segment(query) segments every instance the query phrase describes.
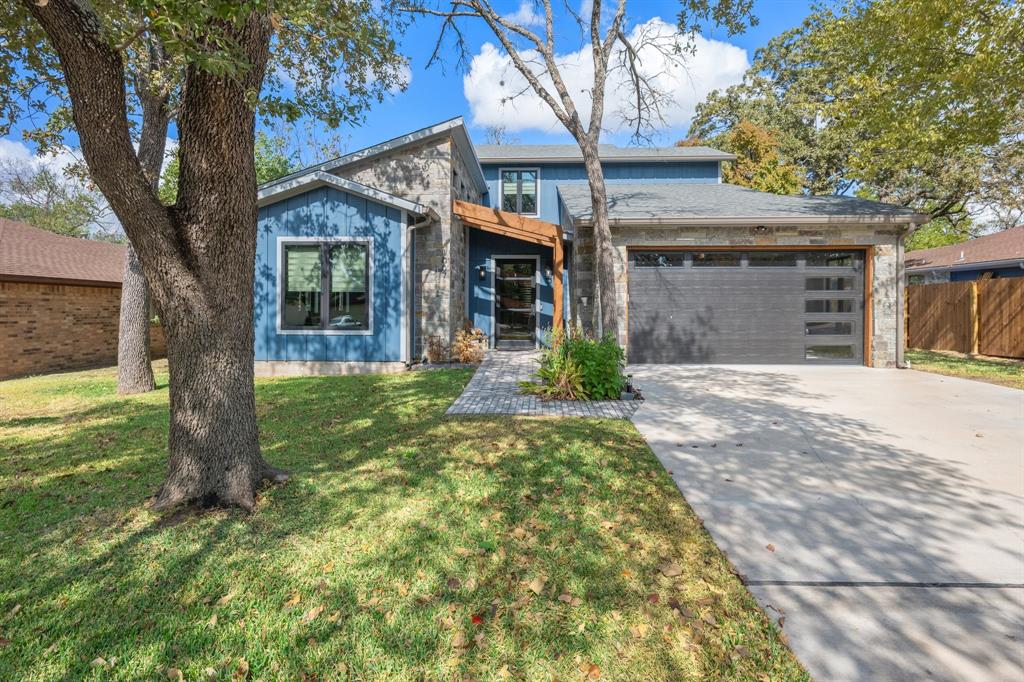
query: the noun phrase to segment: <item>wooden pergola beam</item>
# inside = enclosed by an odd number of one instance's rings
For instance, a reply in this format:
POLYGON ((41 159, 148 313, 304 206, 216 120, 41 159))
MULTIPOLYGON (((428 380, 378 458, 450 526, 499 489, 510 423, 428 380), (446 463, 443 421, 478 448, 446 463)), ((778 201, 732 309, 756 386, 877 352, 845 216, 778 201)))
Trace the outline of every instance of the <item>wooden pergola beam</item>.
POLYGON ((553 248, 552 282, 553 286, 553 322, 555 328, 560 329, 564 326, 564 289, 562 280, 564 265, 563 237, 560 225, 458 200, 453 200, 452 210, 464 223, 477 229, 553 248))

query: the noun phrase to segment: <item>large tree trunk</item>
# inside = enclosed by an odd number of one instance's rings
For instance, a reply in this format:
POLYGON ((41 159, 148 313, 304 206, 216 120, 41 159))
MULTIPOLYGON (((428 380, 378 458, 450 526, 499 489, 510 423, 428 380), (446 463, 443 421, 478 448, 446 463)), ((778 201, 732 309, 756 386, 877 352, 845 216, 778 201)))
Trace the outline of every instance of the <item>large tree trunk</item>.
POLYGON ((600 322, 599 329, 602 334, 610 334, 618 341, 618 329, 617 296, 614 265, 614 251, 612 243, 607 206, 607 196, 603 170, 599 157, 596 142, 592 145, 581 145, 591 193, 594 240, 594 261, 596 272, 597 297, 599 303, 598 318, 600 322))
POLYGON ((129 241, 126 254, 121 293, 118 344, 118 392, 122 394, 134 394, 154 390, 155 384, 151 362, 151 349, 148 288, 137 253, 129 241))
POLYGON ((252 508, 260 480, 284 480, 285 474, 268 466, 260 452, 255 411, 253 371, 253 290, 257 208, 254 160, 254 117, 252 94, 260 91, 269 52, 271 29, 269 17, 257 11, 230 27, 230 38, 242 50, 249 67, 234 78, 215 76, 194 65, 187 68, 178 118, 180 171, 178 200, 174 207, 163 206, 132 145, 126 106, 125 69, 120 53, 110 46, 90 5, 69 0, 51 0, 43 4, 23 0, 56 48, 65 75, 75 125, 91 175, 108 200, 136 250, 165 325, 170 377, 169 463, 167 477, 153 503, 158 510, 186 502, 252 508))

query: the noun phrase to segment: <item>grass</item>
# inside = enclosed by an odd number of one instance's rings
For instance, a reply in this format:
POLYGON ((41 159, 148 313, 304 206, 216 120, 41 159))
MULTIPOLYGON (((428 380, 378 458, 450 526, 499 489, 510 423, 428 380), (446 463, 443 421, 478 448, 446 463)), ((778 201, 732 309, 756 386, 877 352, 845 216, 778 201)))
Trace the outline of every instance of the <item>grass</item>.
POLYGON ((1024 390, 1024 362, 1006 359, 973 357, 958 353, 909 349, 905 351, 905 358, 910 361, 913 369, 950 376, 977 380, 1024 390))
POLYGON ((226 510, 155 515, 144 504, 164 476, 167 423, 166 370, 161 368, 157 392, 129 398, 117 397, 113 369, 0 382, 0 679, 180 679, 356 679, 603 679, 626 680, 699 679, 768 680, 807 679, 781 634, 759 609, 632 425, 624 421, 497 418, 446 421, 442 414, 468 380, 470 372, 453 370, 378 376, 263 380, 257 386, 262 445, 269 461, 294 473, 290 483, 263 491, 252 516, 226 510))

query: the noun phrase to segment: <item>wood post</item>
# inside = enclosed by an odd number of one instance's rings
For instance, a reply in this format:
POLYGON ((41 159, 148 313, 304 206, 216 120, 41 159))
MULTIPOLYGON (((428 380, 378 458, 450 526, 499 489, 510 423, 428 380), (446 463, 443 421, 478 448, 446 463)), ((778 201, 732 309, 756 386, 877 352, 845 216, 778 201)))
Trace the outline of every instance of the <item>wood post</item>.
POLYGON ((553 325, 554 329, 562 329, 564 325, 563 302, 564 298, 563 289, 563 262, 564 258, 563 251, 563 245, 560 233, 557 237, 553 246, 553 266, 552 270, 553 286, 553 325))
POLYGON ((980 326, 980 320, 978 294, 978 281, 970 281, 970 354, 975 355, 979 354, 980 326))

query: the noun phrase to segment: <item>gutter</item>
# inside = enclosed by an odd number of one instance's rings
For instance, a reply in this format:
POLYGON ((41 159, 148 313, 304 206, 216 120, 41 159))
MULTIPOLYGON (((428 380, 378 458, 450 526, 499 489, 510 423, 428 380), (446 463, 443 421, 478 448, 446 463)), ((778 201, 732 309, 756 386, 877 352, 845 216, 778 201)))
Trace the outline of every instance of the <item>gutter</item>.
MULTIPOLYGON (((882 225, 889 224, 897 226, 924 224, 931 218, 923 213, 912 215, 888 216, 875 215, 871 216, 857 215, 817 216, 779 216, 763 217, 751 216, 659 217, 609 218, 609 224, 619 226, 699 226, 796 225, 851 224, 882 225)), ((572 220, 575 226, 592 226, 593 220, 589 218, 572 220)))
MULTIPOLYGON (((671 162, 710 161, 734 161, 737 156, 729 154, 689 156, 675 157, 652 157, 640 156, 600 158, 601 163, 671 162)), ((529 163, 535 165, 541 165, 549 163, 583 163, 582 156, 560 157, 546 157, 527 156, 523 157, 485 157, 480 159, 481 163, 492 165, 506 163, 529 163)))
POLYGON ((970 270, 983 269, 1003 268, 1016 266, 1024 269, 1024 258, 1016 258, 993 261, 983 261, 957 264, 953 265, 928 267, 927 266, 907 267, 907 274, 922 274, 932 272, 946 272, 970 270))

